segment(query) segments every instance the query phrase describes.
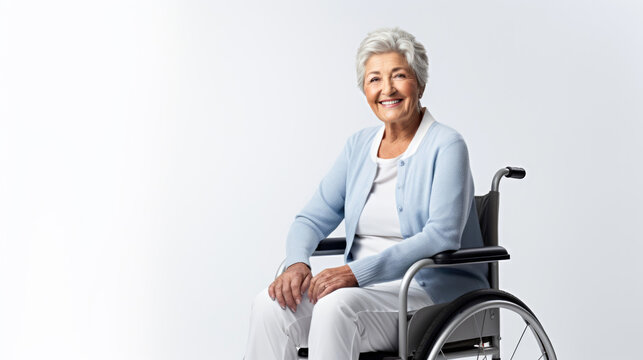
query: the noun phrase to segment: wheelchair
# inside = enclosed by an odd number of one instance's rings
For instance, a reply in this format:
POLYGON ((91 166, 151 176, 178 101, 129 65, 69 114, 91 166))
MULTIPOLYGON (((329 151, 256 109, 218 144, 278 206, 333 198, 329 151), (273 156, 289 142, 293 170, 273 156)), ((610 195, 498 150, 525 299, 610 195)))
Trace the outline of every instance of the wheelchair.
MULTIPOLYGON (((398 353, 374 352, 360 354, 360 360, 457 359, 538 359, 557 360, 552 344, 543 327, 531 310, 518 298, 499 289, 498 261, 509 260, 510 255, 498 242, 499 183, 503 177, 521 179, 526 176, 526 170, 516 167, 506 167, 497 171, 493 178, 491 190, 485 195, 475 197, 477 211, 484 244, 482 248, 470 248, 444 252, 416 262, 405 273, 399 290, 398 353), (469 292, 450 302, 423 307, 410 316, 407 312, 407 293, 413 276, 421 269, 427 267, 442 267, 477 263, 489 263, 489 288, 469 292)), ((346 238, 327 238, 320 242, 312 256, 340 255, 345 252, 346 238)), ((298 352, 299 358, 307 358, 308 348, 300 348, 298 352)), ((278 270, 276 276, 285 271, 283 261, 278 270)))

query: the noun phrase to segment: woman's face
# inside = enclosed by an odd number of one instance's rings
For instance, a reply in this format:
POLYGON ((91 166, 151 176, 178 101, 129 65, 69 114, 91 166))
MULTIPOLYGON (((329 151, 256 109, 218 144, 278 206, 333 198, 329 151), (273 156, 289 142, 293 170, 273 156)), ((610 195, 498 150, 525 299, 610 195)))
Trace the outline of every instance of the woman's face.
POLYGON ((413 120, 419 114, 418 103, 421 95, 415 75, 404 56, 396 52, 385 53, 372 55, 365 64, 365 74, 364 91, 369 105, 378 118, 386 123, 402 123, 413 120))

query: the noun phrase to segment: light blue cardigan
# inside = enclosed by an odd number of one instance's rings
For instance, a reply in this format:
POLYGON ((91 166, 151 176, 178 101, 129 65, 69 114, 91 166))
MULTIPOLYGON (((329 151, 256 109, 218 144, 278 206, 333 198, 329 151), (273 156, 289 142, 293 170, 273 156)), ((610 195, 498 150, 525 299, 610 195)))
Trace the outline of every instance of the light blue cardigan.
MULTIPOLYGON (((286 266, 299 262, 309 264, 309 258, 321 239, 327 237, 344 219, 347 245, 344 259, 354 273, 360 287, 401 278, 410 265, 419 260, 447 250, 483 246, 474 199, 474 189, 466 144, 460 134, 441 123, 433 122, 416 152, 409 157, 398 161, 396 201, 403 240, 376 255, 353 260, 350 251, 355 235, 356 226, 372 186, 376 174, 377 164, 368 156, 372 142, 380 127, 365 128, 349 138, 342 152, 310 201, 296 217, 289 231, 286 246, 286 266)), ((478 264, 444 268, 423 269, 414 277, 436 303, 452 300, 468 291, 489 287, 486 264, 478 264)))

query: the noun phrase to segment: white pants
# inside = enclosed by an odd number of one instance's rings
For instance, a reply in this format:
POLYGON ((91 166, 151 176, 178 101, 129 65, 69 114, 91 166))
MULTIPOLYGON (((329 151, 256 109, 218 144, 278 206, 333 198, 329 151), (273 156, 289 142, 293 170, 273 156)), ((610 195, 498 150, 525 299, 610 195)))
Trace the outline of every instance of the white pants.
MULTIPOLYGON (((398 297, 401 280, 363 287, 355 287, 338 289, 322 298, 315 305, 311 304, 305 294, 295 314, 289 308, 283 309, 269 297, 267 288, 258 294, 253 302, 250 320, 250 331, 244 360, 297 360, 297 347, 309 347, 309 360, 348 359, 358 360, 360 352, 381 351, 396 351, 398 342, 398 297)), ((431 297, 413 280, 408 292, 408 308, 410 312, 432 304, 431 297)))

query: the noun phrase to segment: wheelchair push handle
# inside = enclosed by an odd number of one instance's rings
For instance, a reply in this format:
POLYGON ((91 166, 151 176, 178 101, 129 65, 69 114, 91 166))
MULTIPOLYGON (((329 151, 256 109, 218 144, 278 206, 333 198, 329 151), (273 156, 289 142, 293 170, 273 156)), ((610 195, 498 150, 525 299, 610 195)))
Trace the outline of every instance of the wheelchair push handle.
POLYGON ((509 166, 505 168, 509 170, 509 172, 504 176, 507 177, 521 179, 525 177, 526 176, 526 172, 523 168, 517 167, 511 167, 509 166))
POLYGON ((508 177, 510 178, 521 179, 526 176, 526 171, 520 167, 516 167, 508 166, 497 171, 493 178, 491 190, 498 192, 500 180, 504 177, 508 177))

